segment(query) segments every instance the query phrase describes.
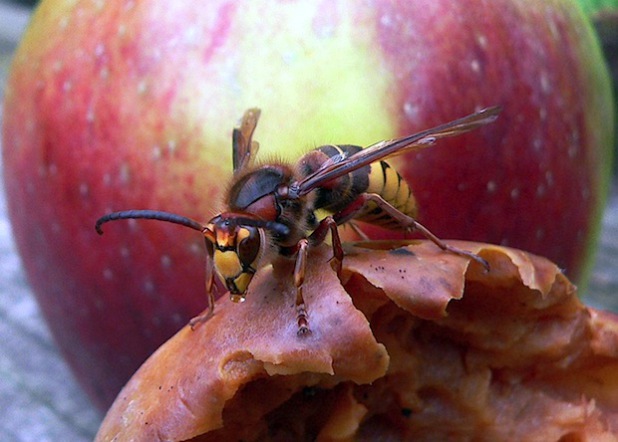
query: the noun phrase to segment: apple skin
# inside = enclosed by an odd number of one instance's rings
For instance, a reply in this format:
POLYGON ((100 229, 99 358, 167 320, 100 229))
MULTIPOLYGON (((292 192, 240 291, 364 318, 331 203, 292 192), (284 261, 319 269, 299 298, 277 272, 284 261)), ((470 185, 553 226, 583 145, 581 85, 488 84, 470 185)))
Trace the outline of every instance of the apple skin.
POLYGON ((188 1, 113 2, 45 0, 38 7, 14 59, 6 93, 3 134, 5 178, 11 220, 28 279, 57 342, 85 390, 99 407, 106 408, 129 376, 154 349, 205 307, 203 239, 195 231, 154 221, 119 222, 106 225, 104 237, 95 235, 94 220, 110 211, 145 208, 170 211, 205 221, 222 209, 224 191, 231 178, 231 130, 247 107, 259 106, 263 113, 255 137, 261 144, 260 158, 293 161, 313 146, 330 143, 367 144, 410 133, 471 113, 482 106, 501 105, 504 110, 496 123, 418 153, 391 161, 412 185, 421 210, 420 220, 441 237, 488 241, 522 248, 552 258, 578 279, 589 264, 608 179, 613 127, 612 93, 605 66, 589 24, 571 1, 493 0, 475 2, 436 0, 350 2, 346 1, 210 1, 205 8, 188 1))

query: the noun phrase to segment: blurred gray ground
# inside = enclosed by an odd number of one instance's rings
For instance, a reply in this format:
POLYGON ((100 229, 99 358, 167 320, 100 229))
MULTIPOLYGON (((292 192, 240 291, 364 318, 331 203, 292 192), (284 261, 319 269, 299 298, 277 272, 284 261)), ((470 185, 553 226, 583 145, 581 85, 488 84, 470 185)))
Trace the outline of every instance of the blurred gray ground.
MULTIPOLYGON (((67 366, 61 358, 29 289, 15 247, 7 217, 3 187, 0 192, 0 406, 2 417, 0 421, 0 441, 67 441, 78 442, 92 440, 100 421, 101 417, 78 387, 67 366)), ((586 300, 589 304, 618 312, 618 189, 614 185, 604 220, 600 249, 586 300)), ((28 10, 0 0, 0 99, 2 98, 11 55, 28 18, 28 10)))
MULTIPOLYGON (((8 220, 2 179, 0 193, 0 437, 2 442, 58 441, 85 442, 93 439, 101 419, 100 414, 94 408, 76 383, 68 367, 62 359, 29 289, 15 247, 8 220)), ((27 23, 30 10, 0 1, 0 101, 3 96, 10 59, 20 35, 27 23)), ((2 111, 0 106, 0 122, 2 119, 2 111)))

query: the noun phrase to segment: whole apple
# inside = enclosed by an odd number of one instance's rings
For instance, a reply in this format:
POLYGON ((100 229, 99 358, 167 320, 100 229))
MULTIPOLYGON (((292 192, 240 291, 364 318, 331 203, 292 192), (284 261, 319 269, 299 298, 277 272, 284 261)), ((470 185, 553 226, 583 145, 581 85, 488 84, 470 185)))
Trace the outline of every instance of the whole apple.
POLYGON ((95 1, 43 0, 16 54, 7 87, 3 131, 5 177, 11 220, 28 278, 54 335, 82 385, 99 406, 105 408, 131 374, 154 349, 205 307, 203 238, 192 230, 153 221, 120 222, 107 226, 105 236, 98 237, 93 227, 96 218, 110 211, 146 208, 169 211, 205 221, 222 209, 223 192, 231 178, 231 131, 246 108, 259 106, 263 113, 256 133, 262 161, 275 158, 291 161, 315 145, 335 143, 364 145, 427 128, 493 104, 504 109, 497 123, 391 162, 412 185, 420 207, 420 220, 440 237, 488 241, 522 248, 555 259, 575 280, 586 272, 606 191, 613 126, 612 98, 607 72, 591 28, 572 0, 501 0, 319 1, 174 1, 95 1))

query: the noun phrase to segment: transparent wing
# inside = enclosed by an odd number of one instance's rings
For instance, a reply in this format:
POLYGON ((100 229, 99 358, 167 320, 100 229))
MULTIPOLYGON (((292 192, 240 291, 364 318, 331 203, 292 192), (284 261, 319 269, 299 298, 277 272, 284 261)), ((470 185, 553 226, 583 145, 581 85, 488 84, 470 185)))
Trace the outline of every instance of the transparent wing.
POLYGON ((252 141, 252 137, 257 125, 261 111, 257 108, 252 108, 245 111, 241 120, 239 127, 235 128, 233 132, 233 167, 234 173, 244 170, 252 164, 256 156, 259 149, 259 143, 252 141))
POLYGON ((385 158, 432 145, 438 139, 450 137, 467 132, 492 122, 496 119, 502 108, 498 106, 483 109, 477 112, 461 118, 412 135, 396 139, 382 141, 367 147, 341 161, 333 160, 326 161, 320 168, 310 175, 290 186, 291 194, 297 197, 304 195, 319 187, 324 183, 333 180, 360 168, 385 158))

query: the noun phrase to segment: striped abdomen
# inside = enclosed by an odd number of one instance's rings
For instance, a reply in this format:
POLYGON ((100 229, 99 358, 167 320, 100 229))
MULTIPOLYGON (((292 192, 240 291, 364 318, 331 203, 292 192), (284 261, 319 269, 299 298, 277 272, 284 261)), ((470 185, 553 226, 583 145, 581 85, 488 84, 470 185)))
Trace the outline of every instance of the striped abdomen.
MULTIPOLYGON (((333 213, 343 210, 363 193, 375 193, 406 215, 415 217, 417 213, 416 201, 409 186, 396 170, 385 161, 380 161, 358 169, 336 180, 328 185, 324 185, 316 190, 316 200, 313 209, 323 209, 333 213)), ((335 156, 340 156, 344 160, 363 148, 359 146, 349 145, 327 145, 322 146, 307 154, 301 161, 301 173, 307 175, 311 173, 327 160, 335 156)), ((374 204, 370 202, 368 207, 360 214, 354 219, 391 229, 397 229, 402 228, 398 222, 374 204)))
MULTIPOLYGON (((369 185, 366 192, 378 194, 402 213, 413 218, 417 217, 417 206, 415 198, 408 184, 401 176, 398 172, 385 161, 379 161, 371 165, 371 170, 369 176, 369 185)), ((398 222, 373 203, 369 201, 369 205, 362 215, 356 217, 358 220, 391 229, 398 229, 402 227, 398 222)))

